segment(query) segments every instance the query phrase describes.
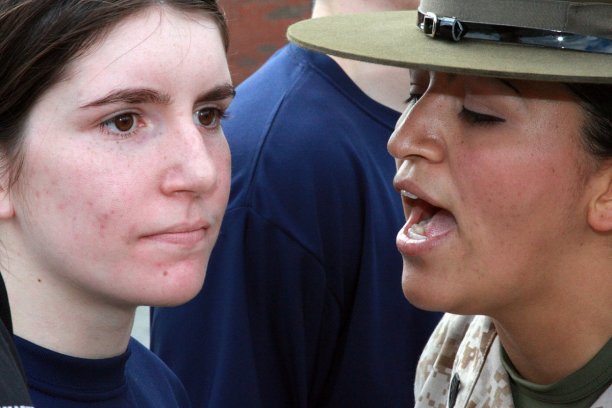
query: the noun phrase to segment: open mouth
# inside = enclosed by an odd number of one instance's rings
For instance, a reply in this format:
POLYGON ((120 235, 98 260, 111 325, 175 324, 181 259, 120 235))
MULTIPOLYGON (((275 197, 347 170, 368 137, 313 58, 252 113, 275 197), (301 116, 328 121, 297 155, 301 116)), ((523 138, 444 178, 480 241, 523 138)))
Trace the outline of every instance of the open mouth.
POLYGON ((409 239, 417 241, 424 241, 430 238, 444 234, 456 226, 456 221, 453 215, 448 211, 432 204, 410 192, 405 190, 401 190, 401 195, 404 202, 404 205, 407 210, 407 228, 406 233, 409 239))

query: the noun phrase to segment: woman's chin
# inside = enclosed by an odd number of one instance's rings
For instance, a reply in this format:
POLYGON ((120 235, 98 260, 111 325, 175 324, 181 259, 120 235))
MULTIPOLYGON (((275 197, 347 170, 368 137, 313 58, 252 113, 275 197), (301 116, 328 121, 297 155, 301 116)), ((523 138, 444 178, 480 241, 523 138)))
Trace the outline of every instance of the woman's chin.
POLYGON ((450 312, 453 308, 451 299, 448 299, 448 295, 444 292, 445 288, 442 288, 437 284, 426 279, 419 279, 423 276, 412 274, 404 269, 402 280, 402 290, 405 297, 413 306, 423 310, 435 312, 450 312))
POLYGON ((166 280, 156 285, 154 293, 143 293, 144 296, 140 304, 144 305, 162 307, 169 307, 178 306, 187 302, 194 298, 202 289, 205 276, 205 271, 200 270, 199 273, 193 273, 179 274, 173 277, 168 276, 166 280))
POLYGON ((412 288, 407 288, 403 285, 403 292, 408 302, 414 306, 422 310, 435 312, 440 311, 444 311, 432 296, 423 294, 422 291, 413 290, 412 288))
POLYGON ((402 290, 405 297, 412 305, 420 309, 430 311, 439 311, 440 309, 436 307, 437 305, 437 298, 435 292, 429 284, 422 279, 424 277, 419 272, 414 270, 414 266, 408 265, 405 261, 402 276, 402 290))

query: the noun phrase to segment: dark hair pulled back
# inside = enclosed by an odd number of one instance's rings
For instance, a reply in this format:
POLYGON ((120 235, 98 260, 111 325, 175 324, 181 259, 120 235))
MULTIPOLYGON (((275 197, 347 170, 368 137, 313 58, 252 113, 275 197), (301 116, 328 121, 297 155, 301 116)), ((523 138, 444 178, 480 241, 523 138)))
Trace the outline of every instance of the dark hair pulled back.
POLYGON ((568 84, 569 88, 574 95, 578 97, 579 102, 586 114, 586 121, 583 127, 582 141, 586 151, 596 158, 600 163, 605 162, 612 158, 612 85, 600 84, 568 84))

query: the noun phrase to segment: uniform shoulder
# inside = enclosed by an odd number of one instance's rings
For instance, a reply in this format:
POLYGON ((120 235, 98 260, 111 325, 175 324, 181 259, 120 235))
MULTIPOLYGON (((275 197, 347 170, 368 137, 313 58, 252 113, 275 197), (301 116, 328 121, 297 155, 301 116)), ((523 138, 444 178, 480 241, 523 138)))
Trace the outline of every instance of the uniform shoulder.
POLYGON ((435 399, 433 394, 440 395, 439 399, 444 400, 450 386, 452 372, 461 346, 468 342, 478 341, 477 337, 492 330, 492 321, 486 316, 472 316, 456 315, 446 313, 432 334, 422 354, 418 364, 415 385, 415 395, 418 401, 419 396, 426 394, 435 399))

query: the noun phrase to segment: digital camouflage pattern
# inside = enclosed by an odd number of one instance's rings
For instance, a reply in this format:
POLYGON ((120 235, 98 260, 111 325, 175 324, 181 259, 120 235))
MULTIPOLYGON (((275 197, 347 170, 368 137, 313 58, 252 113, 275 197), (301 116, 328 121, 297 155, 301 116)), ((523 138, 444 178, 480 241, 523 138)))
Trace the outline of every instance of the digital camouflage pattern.
MULTIPOLYGON (((514 408, 508 375, 502 365, 501 346, 492 320, 485 316, 465 316, 446 314, 436 328, 424 350, 418 365, 415 386, 416 408, 514 408)), ((612 408, 612 387, 608 387, 606 391, 592 406, 592 408, 612 408)))

